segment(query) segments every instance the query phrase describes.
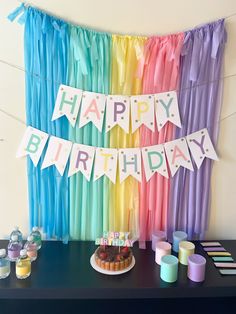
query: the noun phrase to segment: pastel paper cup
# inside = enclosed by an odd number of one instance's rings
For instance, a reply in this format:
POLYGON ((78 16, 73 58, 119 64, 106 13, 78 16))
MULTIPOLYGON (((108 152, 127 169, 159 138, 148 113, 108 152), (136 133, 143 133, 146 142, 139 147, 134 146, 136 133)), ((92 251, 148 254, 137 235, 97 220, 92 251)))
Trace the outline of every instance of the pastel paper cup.
POLYGON ((163 281, 170 283, 172 283, 176 281, 178 276, 178 258, 172 255, 166 255, 161 258, 161 265, 160 276, 163 281))
POLYGON ((174 232, 173 233, 173 250, 174 252, 178 252, 179 250, 179 244, 182 240, 183 241, 187 240, 187 233, 186 233, 182 231, 176 231, 174 232))
POLYGON ((159 241, 161 242, 157 242, 156 247, 155 260, 157 264, 161 265, 161 258, 166 255, 170 255, 171 253, 171 244, 167 243, 169 242, 159 241))
POLYGON ((156 249, 156 246, 157 242, 162 241, 166 241, 166 232, 162 231, 158 231, 152 234, 152 249, 155 253, 156 249))

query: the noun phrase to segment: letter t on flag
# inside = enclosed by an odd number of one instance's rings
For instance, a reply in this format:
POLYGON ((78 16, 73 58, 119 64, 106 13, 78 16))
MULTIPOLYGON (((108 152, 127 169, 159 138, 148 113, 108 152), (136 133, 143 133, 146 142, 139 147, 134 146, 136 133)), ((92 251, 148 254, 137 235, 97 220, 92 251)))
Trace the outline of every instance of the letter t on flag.
POLYGON ((75 126, 76 121, 78 113, 80 106, 82 95, 82 90, 68 86, 64 85, 60 85, 57 96, 56 102, 53 113, 52 120, 53 121, 65 115, 73 127, 75 126))
POLYGON ((37 165, 39 160, 46 143, 48 138, 48 134, 41 131, 30 126, 28 126, 25 132, 17 152, 16 157, 19 158, 24 156, 29 155, 29 156, 34 164, 35 168, 37 165))
POLYGON ((105 174, 115 185, 116 181, 117 163, 117 157, 118 153, 117 149, 103 148, 97 148, 96 151, 96 155, 94 165, 94 182, 105 174))

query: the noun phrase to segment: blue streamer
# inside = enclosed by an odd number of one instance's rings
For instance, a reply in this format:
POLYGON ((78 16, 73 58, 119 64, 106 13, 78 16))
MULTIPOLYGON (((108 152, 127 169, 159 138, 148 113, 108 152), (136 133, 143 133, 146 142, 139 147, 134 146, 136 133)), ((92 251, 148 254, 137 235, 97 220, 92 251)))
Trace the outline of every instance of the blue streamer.
MULTIPOLYGON (((26 107, 27 123, 52 135, 68 139, 68 121, 61 119, 51 122, 56 97, 60 82, 66 84, 68 39, 67 24, 58 19, 54 18, 32 8, 26 8, 24 13, 25 25, 25 56, 26 78, 26 107)), ((44 231, 49 238, 54 237, 58 239, 62 239, 64 243, 68 243, 69 233, 69 206, 67 169, 62 177, 54 166, 41 170, 41 166, 46 150, 44 150, 38 165, 35 169, 30 159, 28 162, 28 176, 29 196, 30 218, 30 229, 34 225, 42 226, 44 231)), ((19 10, 12 15, 12 20, 18 14, 19 10)))

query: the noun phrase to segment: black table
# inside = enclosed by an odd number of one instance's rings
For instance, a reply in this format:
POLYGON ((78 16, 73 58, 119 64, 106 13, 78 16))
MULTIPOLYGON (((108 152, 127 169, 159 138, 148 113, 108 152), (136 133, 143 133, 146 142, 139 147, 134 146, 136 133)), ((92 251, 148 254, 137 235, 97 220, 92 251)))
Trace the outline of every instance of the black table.
MULTIPOLYGON (((0 281, 0 313, 3 314, 4 308, 8 314, 12 309, 12 313, 50 313, 52 309, 58 313, 75 313, 74 308, 78 309, 78 313, 120 313, 129 310, 129 314, 135 307, 135 313, 168 313, 179 307, 183 310, 175 313, 185 313, 184 308, 191 307, 191 312, 197 311, 199 314, 199 306, 204 309, 210 313, 215 313, 222 310, 226 313, 236 313, 236 276, 221 276, 219 272, 214 266, 211 258, 206 255, 199 243, 195 242, 196 252, 205 256, 207 260, 206 273, 206 280, 202 283, 191 282, 187 277, 187 266, 179 265, 178 282, 170 284, 160 280, 160 268, 155 262, 154 253, 151 249, 151 243, 148 243, 146 250, 140 250, 135 243, 133 250, 136 262, 135 267, 130 271, 122 275, 110 276, 99 273, 90 266, 90 258, 96 248, 94 242, 71 242, 67 245, 56 241, 44 241, 38 259, 32 263, 32 273, 30 277, 24 280, 18 280, 15 275, 15 266, 12 262, 10 277, 0 281), (213 310, 209 312, 208 308, 213 310), (230 311, 226 311, 227 307, 230 311)), ((236 260, 236 241, 219 241, 232 255, 236 260)), ((7 247, 7 241, 0 241, 0 248, 7 247)))

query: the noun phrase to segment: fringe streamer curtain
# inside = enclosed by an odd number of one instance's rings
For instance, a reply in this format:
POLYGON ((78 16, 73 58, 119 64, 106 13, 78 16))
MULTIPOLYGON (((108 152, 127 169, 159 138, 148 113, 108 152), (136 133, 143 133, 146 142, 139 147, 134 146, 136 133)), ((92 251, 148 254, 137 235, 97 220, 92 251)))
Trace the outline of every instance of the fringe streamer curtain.
MULTIPOLYGON (((143 77, 142 93, 145 94, 160 92, 164 92, 170 90, 175 90, 178 85, 178 81, 180 54, 183 42, 184 34, 180 32, 180 34, 158 37, 153 37, 149 38, 145 45, 143 58, 140 61, 138 75, 143 77)), ((140 248, 145 248, 145 241, 151 238, 152 233, 158 230, 166 230, 167 218, 167 213, 169 190, 169 180, 157 173, 147 182, 143 181, 140 185, 140 233, 139 242, 140 248)), ((168 122, 159 133, 155 126, 155 132, 151 132, 147 127, 143 126, 140 129, 140 146, 147 146, 159 144, 169 141, 173 139, 173 135, 174 126, 168 122)), ((144 178, 145 176, 144 170, 142 174, 144 178)))
MULTIPOLYGON (((25 22, 25 57, 26 79, 26 108, 27 124, 35 127, 50 134, 68 139, 68 124, 65 118, 51 122, 52 113, 54 108, 55 100, 60 83, 66 83, 68 40, 68 29, 67 24, 60 20, 49 16, 39 11, 28 7, 25 22)), ((69 212, 68 185, 67 170, 62 177, 54 166, 41 170, 42 161, 44 156, 42 156, 36 169, 30 160, 28 160, 28 176, 30 219, 30 226, 38 225, 43 227, 44 230, 50 238, 54 236, 67 242, 69 234, 69 212)))
MULTIPOLYGON (((216 145, 221 101, 222 83, 220 79, 226 34, 223 20, 208 24, 188 32, 159 37, 121 36, 98 32, 69 24, 33 8, 21 6, 8 16, 13 21, 19 13, 24 12, 18 21, 25 22, 26 109, 27 123, 48 133, 82 144, 115 148, 138 147, 163 143, 186 135, 207 126, 211 137, 216 145), (182 123, 182 129, 167 123, 161 131, 150 132, 144 125, 137 132, 127 134, 119 127, 114 127, 109 133, 99 132, 91 123, 80 129, 71 127, 65 116, 51 123, 58 86, 62 83, 89 91, 111 94, 141 94, 161 92, 177 89, 182 123)), ((95 239, 105 230, 130 231, 134 237, 139 238, 141 248, 145 248, 145 241, 150 239, 152 233, 160 229, 167 230, 170 239, 173 230, 181 229, 188 233, 189 239, 202 237, 207 228, 209 209, 212 161, 205 159, 201 168, 193 172, 180 168, 173 179, 167 180, 156 173, 147 184, 144 179, 141 184, 130 177, 120 184, 118 177, 115 185, 105 177, 95 182, 89 182, 79 173, 67 178, 67 168, 62 178, 54 166, 41 170, 42 157, 37 167, 28 159, 28 179, 30 218, 30 226, 37 225, 41 226, 48 237, 55 237, 67 242, 68 238, 87 240, 95 239)))
MULTIPOLYGON (((176 128, 175 137, 179 138, 203 128, 207 127, 214 144, 216 146, 219 123, 218 125, 221 104, 222 86, 221 74, 224 48, 226 38, 226 34, 224 26, 224 19, 214 23, 208 24, 196 29, 186 32, 184 42, 183 48, 181 52, 181 65, 179 101, 180 112, 182 119, 182 129, 176 128)), ((204 234, 207 229, 209 212, 210 194, 210 182, 212 166, 212 160, 205 158, 201 168, 193 172, 181 168, 171 181, 171 188, 170 205, 168 211, 168 234, 171 239, 173 229, 186 230, 190 239, 204 237, 204 234)))
MULTIPOLYGON (((139 60, 143 52, 143 48, 146 41, 146 37, 136 37, 112 35, 112 62, 111 85, 111 94, 123 94, 128 95, 141 93, 141 79, 137 77, 136 73, 139 60)), ((134 237, 138 237, 139 194, 138 183, 134 178, 130 177, 120 184, 118 175, 116 185, 110 183, 111 198, 110 199, 110 226, 111 230, 131 231, 134 237)), ((127 134, 118 126, 115 126, 110 132, 110 147, 118 148, 137 147, 139 146, 139 131, 127 134)))
MULTIPOLYGON (((70 30, 70 39, 68 81, 68 85, 79 88, 84 90, 109 94, 110 70, 111 36, 107 34, 95 32, 71 25, 70 30)), ((81 173, 77 173, 70 178, 70 234, 72 239, 91 240, 101 235, 103 230, 109 230, 109 185, 108 180, 105 176, 95 182, 86 180, 81 173)), ((100 147, 109 147, 109 133, 99 132, 95 126, 90 123, 81 128, 77 125, 73 128, 69 126, 69 139, 75 142, 100 147)))

